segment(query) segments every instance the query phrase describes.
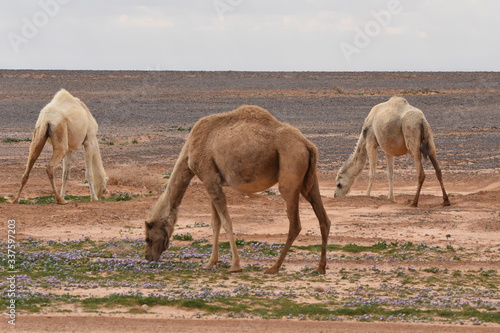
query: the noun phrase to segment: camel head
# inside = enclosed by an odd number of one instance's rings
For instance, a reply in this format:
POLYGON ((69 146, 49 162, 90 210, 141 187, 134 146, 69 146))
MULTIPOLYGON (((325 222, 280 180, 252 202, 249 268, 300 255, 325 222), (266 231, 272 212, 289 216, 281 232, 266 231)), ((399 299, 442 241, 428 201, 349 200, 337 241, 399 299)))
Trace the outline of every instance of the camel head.
POLYGON ((173 233, 173 228, 167 228, 165 223, 161 223, 160 221, 156 221, 150 222, 146 221, 145 225, 146 243, 145 258, 149 261, 160 261, 160 257, 163 252, 168 248, 170 235, 173 233))
POLYGON ((350 189, 354 182, 350 180, 344 168, 341 168, 337 174, 335 185, 336 183, 336 186, 334 192, 334 197, 341 197, 347 195, 350 190, 350 189))
POLYGON ((100 174, 95 174, 94 177, 94 187, 97 198, 101 198, 104 193, 106 193, 107 189, 107 187, 106 189, 108 178, 104 171, 100 174))

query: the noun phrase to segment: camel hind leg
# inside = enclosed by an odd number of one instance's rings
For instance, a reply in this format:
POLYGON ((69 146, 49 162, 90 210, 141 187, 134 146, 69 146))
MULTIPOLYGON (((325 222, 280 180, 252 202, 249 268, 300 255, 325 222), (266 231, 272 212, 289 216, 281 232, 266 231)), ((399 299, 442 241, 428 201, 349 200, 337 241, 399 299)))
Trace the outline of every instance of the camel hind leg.
POLYGON ((319 222, 322 239, 322 244, 320 261, 318 267, 317 271, 322 274, 326 274, 326 254, 327 250, 328 238, 330 230, 331 223, 328 217, 322 201, 319 189, 319 185, 317 179, 308 193, 301 193, 311 205, 319 222))
POLYGON ((287 214, 289 221, 289 230, 286 242, 284 247, 278 259, 274 265, 266 270, 264 273, 269 274, 274 274, 278 272, 285 258, 288 251, 296 238, 299 234, 301 230, 301 226, 299 214, 299 202, 300 188, 298 184, 294 186, 290 184, 282 185, 281 181, 279 185, 279 190, 282 196, 286 203, 287 214))
POLYGON ((55 198, 57 203, 62 204, 68 203, 64 199, 58 192, 55 185, 54 178, 54 170, 61 162, 68 152, 68 135, 66 126, 62 125, 51 130, 51 134, 50 135, 53 146, 53 154, 51 159, 48 164, 47 169, 47 173, 55 198))
POLYGON ((211 205, 212 215, 213 240, 213 248, 211 256, 208 263, 202 267, 205 269, 210 270, 217 266, 218 260, 218 256, 219 238, 221 226, 221 220, 218 214, 217 210, 213 204, 211 205))
POLYGON ((18 204, 23 189, 29 178, 29 175, 36 161, 40 155, 44 147, 47 140, 48 124, 47 125, 34 130, 32 141, 30 145, 28 161, 26 167, 26 168, 21 180, 21 186, 18 193, 16 197, 12 202, 14 204, 18 204))
MULTIPOLYGON (((285 245, 278 259, 274 265, 265 271, 266 274, 274 274, 278 272, 291 246, 301 230, 301 224, 299 214, 299 199, 305 177, 309 167, 310 152, 306 150, 302 157, 296 155, 292 156, 287 155, 286 152, 280 155, 280 165, 278 181, 279 185, 279 190, 286 204, 287 216, 289 220, 289 231, 285 245), (302 161, 305 163, 297 163, 297 161, 302 161)), ((316 168, 315 164, 311 167, 316 168)))
POLYGON ((417 177, 418 180, 416 193, 413 201, 411 205, 411 206, 416 207, 417 207, 422 186, 426 178, 422 162, 422 157, 421 159, 420 151, 419 151, 415 153, 411 152, 410 153, 414 161, 415 167, 416 167, 417 177))
POLYGON ((439 164, 437 160, 436 154, 434 150, 433 150, 429 152, 429 158, 431 161, 435 170, 437 178, 440 184, 442 190, 443 198, 443 205, 445 206, 449 206, 450 202, 444 186, 442 178, 442 173, 439 164))
POLYGON ((228 212, 226 198, 221 185, 221 180, 218 172, 214 169, 206 175, 199 175, 200 179, 202 179, 204 185, 211 200, 212 208, 212 219, 214 234, 214 243, 211 258, 205 268, 213 267, 216 263, 218 259, 218 240, 220 225, 226 231, 230 245, 232 256, 232 260, 231 267, 227 270, 230 272, 238 272, 242 270, 232 227, 232 222, 228 212))

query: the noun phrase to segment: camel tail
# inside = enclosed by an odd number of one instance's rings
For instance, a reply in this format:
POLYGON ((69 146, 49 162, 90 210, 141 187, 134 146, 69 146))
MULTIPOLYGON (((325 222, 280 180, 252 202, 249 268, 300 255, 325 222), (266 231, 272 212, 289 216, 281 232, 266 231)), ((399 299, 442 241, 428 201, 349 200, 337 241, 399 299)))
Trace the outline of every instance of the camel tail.
POLYGON ((38 158, 50 135, 51 127, 50 123, 46 122, 39 127, 35 128, 33 134, 32 141, 30 147, 30 159, 34 159, 34 161, 38 158))
POLYGON ((431 147, 432 143, 432 139, 428 123, 427 125, 425 121, 422 121, 421 126, 421 141, 420 148, 421 154, 424 160, 428 160, 431 147))
POLYGON ((317 181, 317 176, 316 172, 317 170, 318 152, 317 148, 313 144, 307 146, 309 153, 309 166, 303 181, 302 192, 305 196, 309 193, 317 181))

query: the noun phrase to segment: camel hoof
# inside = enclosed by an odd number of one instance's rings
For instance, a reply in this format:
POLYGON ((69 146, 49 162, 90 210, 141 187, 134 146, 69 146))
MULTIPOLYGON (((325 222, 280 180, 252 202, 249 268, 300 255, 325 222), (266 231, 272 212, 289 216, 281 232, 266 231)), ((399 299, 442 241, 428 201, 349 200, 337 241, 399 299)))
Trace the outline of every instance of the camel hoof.
POLYGON ((68 204, 68 201, 64 200, 56 202, 61 205, 64 205, 68 204))
POLYGON ((450 206, 451 204, 449 200, 447 200, 443 202, 443 206, 450 206))
POLYGON ((238 266, 239 267, 232 268, 234 267, 232 267, 228 269, 228 272, 233 273, 242 272, 242 268, 238 266))
POLYGON ((19 199, 15 199, 10 203, 13 204, 19 204, 19 199))
POLYGON ((326 274, 326 269, 324 268, 319 268, 315 271, 318 272, 320 274, 326 274))
POLYGON ((211 271, 217 269, 218 269, 218 265, 216 263, 215 265, 209 264, 205 264, 207 265, 203 265, 202 268, 204 270, 211 271))
POLYGON ((276 274, 278 273, 278 269, 277 269, 273 267, 270 268, 264 271, 264 274, 276 274))

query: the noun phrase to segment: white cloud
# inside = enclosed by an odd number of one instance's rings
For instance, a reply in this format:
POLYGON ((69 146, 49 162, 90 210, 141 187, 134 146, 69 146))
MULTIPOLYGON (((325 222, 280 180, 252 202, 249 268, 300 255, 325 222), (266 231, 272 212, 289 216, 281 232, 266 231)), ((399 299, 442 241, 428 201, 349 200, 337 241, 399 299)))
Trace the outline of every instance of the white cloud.
POLYGON ((162 17, 157 18, 157 17, 146 16, 142 16, 132 17, 128 15, 122 15, 116 20, 118 25, 125 26, 137 27, 148 28, 169 28, 175 25, 172 20, 168 18, 162 17))
POLYGON ((418 31, 417 34, 419 38, 424 39, 428 37, 427 33, 424 31, 418 31))
POLYGON ((100 0, 70 1, 43 27, 38 27, 36 35, 19 45, 19 53, 14 53, 7 37, 10 32, 22 36, 24 22, 42 10, 38 0, 16 1, 0 12, 0 37, 0 67, 11 68, 122 69, 144 69, 158 66, 162 68, 213 70, 223 69, 242 70, 406 70, 428 69, 433 70, 499 70, 500 45, 495 42, 498 38, 497 16, 500 11, 500 1, 492 0, 431 0, 413 1, 401 0, 402 11, 392 16, 390 22, 380 30, 373 29, 366 46, 352 56, 352 63, 346 62, 339 48, 341 42, 353 44, 357 34, 365 29, 368 22, 377 20, 372 15, 388 9, 389 0, 370 0, 361 5, 353 1, 301 0, 245 1, 219 0, 233 6, 232 10, 224 12, 222 20, 213 6, 213 0, 203 1, 170 0, 162 2, 154 0, 124 0, 109 2, 100 0), (401 50, 406 56, 389 61, 396 54, 393 50, 401 50))
POLYGON ((358 24, 354 19, 353 17, 345 17, 341 18, 339 23, 335 26, 342 31, 354 31, 358 24))
POLYGON ((403 35, 407 33, 407 28, 402 26, 395 27, 391 26, 388 26, 384 28, 384 32, 389 35, 403 35))

